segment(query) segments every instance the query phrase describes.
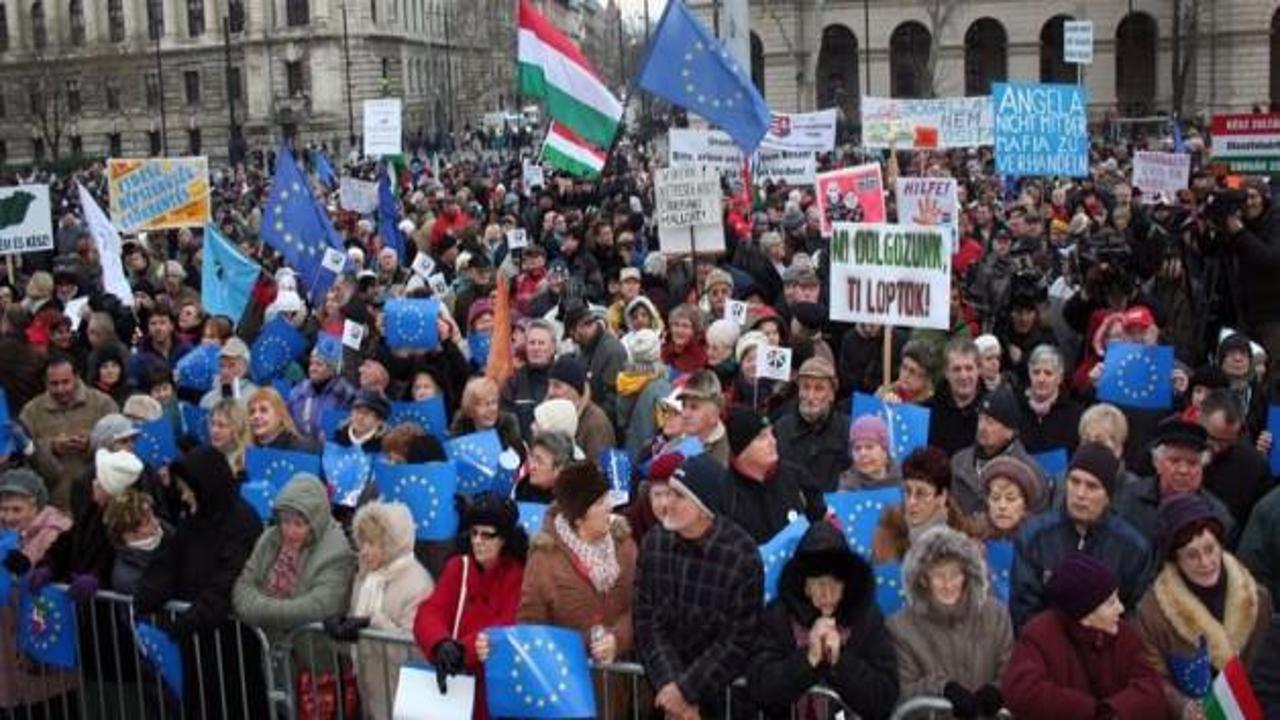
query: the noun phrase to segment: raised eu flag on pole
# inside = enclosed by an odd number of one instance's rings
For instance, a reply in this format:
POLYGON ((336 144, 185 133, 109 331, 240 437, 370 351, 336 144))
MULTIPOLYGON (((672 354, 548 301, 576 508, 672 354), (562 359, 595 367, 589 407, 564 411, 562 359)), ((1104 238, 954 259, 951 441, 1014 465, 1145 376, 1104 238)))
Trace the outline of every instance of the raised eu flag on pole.
POLYGON ((518 625, 488 629, 492 650, 485 664, 486 692, 489 714, 494 717, 542 718, 593 718, 597 716, 594 688, 584 642, 577 631, 557 627, 534 625, 518 625))
POLYGON ((652 37, 647 60, 639 79, 640 87, 676 105, 699 115, 726 132, 747 156, 755 151, 769 128, 772 116, 767 104, 744 69, 736 63, 726 48, 680 0, 670 0, 652 37))
POLYGON ((73 670, 77 665, 76 643, 78 635, 76 627, 76 613, 74 605, 67 591, 53 585, 47 585, 35 594, 24 584, 20 597, 17 624, 17 640, 19 650, 33 661, 65 670, 73 670))
POLYGON ((437 395, 421 401, 411 402, 392 402, 388 425, 395 426, 404 423, 414 423, 420 426, 428 433, 443 441, 448 438, 446 412, 443 396, 437 395))
POLYGON ((345 446, 332 442, 326 442, 321 459, 325 478, 333 490, 333 504, 354 508, 372 471, 373 457, 357 446, 345 446))
POLYGON ((255 382, 265 384, 280 375, 290 363, 301 358, 305 353, 307 346, 306 338, 301 332, 282 317, 278 316, 264 327, 252 345, 250 363, 250 372, 255 382))
POLYGON ((227 316, 234 323, 239 323, 250 301, 253 288, 261 271, 259 264, 243 255, 212 223, 205 225, 202 255, 201 288, 201 304, 207 313, 214 316, 227 316))
POLYGON ((873 570, 876 584, 875 595, 878 606, 882 614, 886 617, 892 615, 902 609, 906 602, 905 590, 902 578, 902 566, 898 563, 888 563, 875 566, 873 570))
POLYGON ((396 198, 393 191, 394 179, 394 170, 391 164, 387 163, 379 174, 378 185, 379 202, 378 207, 378 232, 382 239, 385 247, 390 247, 394 249, 400 262, 404 263, 406 254, 405 245, 405 240, 399 229, 400 214, 396 198))
POLYGON ((448 456, 458 463, 458 491, 469 496, 492 489, 502 471, 499 461, 502 451, 501 442, 496 431, 489 429, 457 437, 444 444, 448 456))
POLYGON ((433 350, 438 348, 440 343, 437 322, 439 315, 439 300, 435 297, 423 299, 395 299, 387 301, 385 306, 387 335, 386 339, 389 349, 433 350))
POLYGON ((166 689, 179 701, 183 700, 184 670, 181 648, 169 635, 147 622, 135 621, 134 632, 137 646, 141 655, 159 675, 166 689))
POLYGON ((309 154, 312 167, 317 177, 322 183, 331 188, 338 184, 338 180, 335 172, 329 160, 324 152, 318 149, 312 149, 309 154))
POLYGON ((261 236, 264 242, 283 255, 288 265, 299 272, 299 289, 315 304, 320 303, 338 275, 344 270, 347 260, 341 239, 324 209, 315 200, 292 152, 286 145, 278 151, 274 173, 262 221, 261 236))
POLYGON ((415 522, 415 538, 424 541, 443 541, 452 539, 457 533, 459 521, 454 503, 454 495, 458 488, 458 474, 454 461, 417 464, 392 464, 380 462, 374 465, 375 482, 384 500, 403 502, 409 507, 415 522))
POLYGON ((863 393, 855 393, 851 411, 851 422, 864 415, 874 415, 880 417, 885 423, 889 431, 890 456, 896 461, 900 462, 916 449, 927 446, 929 439, 930 409, 906 403, 891 403, 863 393))
POLYGON ((870 557, 875 530, 879 523, 883 512, 902 503, 902 491, 898 485, 884 488, 826 493, 824 497, 826 506, 834 513, 852 549, 865 557, 870 557))
POLYGON ((245 465, 249 481, 265 482, 271 485, 277 491, 298 473, 306 473, 319 477, 322 470, 322 461, 319 455, 257 447, 250 447, 246 452, 245 465))
POLYGON ((212 388, 214 379, 218 371, 218 361, 220 350, 218 345, 202 343, 193 348, 180 358, 174 368, 175 382, 179 388, 205 392, 212 388))
POLYGON ((135 452, 147 467, 156 468, 169 464, 177 460, 179 453, 172 420, 166 415, 155 420, 137 424, 138 435, 135 441, 135 452))
POLYGON ((1098 400, 1126 407, 1144 409, 1168 409, 1173 405, 1172 374, 1174 359, 1173 347, 1167 345, 1151 346, 1145 344, 1113 341, 1107 345, 1102 376, 1098 383, 1097 396, 1098 400))
POLYGON ((806 518, 800 517, 790 523, 772 538, 758 548, 762 560, 764 587, 763 597, 766 604, 777 598, 782 571, 788 561, 793 557, 800 542, 810 525, 806 518))

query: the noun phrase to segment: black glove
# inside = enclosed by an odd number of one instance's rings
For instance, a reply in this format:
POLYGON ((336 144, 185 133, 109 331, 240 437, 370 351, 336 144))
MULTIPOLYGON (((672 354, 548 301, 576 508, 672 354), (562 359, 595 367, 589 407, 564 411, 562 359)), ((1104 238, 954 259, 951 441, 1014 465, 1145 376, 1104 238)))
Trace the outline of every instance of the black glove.
POLYGON ((432 659, 435 666, 438 688, 441 694, 446 694, 446 678, 450 675, 460 674, 465 669, 465 648, 458 642, 450 638, 440 641, 433 650, 432 659))
POLYGON ((977 702, 974 694, 960 684, 950 680, 944 687, 943 695, 952 704, 952 715, 958 720, 970 720, 976 716, 977 710, 977 702))
POLYGON ((19 550, 15 549, 6 552, 3 562, 3 567, 15 576, 22 576, 31 570, 32 564, 27 556, 19 550))
POLYGON ((974 695, 980 714, 985 717, 994 717, 1004 705, 1003 697, 999 689, 994 684, 986 684, 979 688, 974 695))
POLYGON ((354 617, 335 616, 324 619, 323 624, 326 633, 333 639, 344 642, 353 642, 358 640, 360 630, 369 626, 371 619, 363 617, 354 617))

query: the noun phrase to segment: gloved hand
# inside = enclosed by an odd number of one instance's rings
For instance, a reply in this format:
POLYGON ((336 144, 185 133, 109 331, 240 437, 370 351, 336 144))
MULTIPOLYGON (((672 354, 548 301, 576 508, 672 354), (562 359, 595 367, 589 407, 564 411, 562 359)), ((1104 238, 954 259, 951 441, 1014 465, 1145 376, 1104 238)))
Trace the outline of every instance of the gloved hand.
POLYGON ((994 684, 986 684, 979 688, 974 695, 979 712, 984 717, 994 717, 1004 705, 1003 697, 999 689, 994 684))
POLYGON ((24 575, 31 570, 32 564, 29 559, 24 553, 17 549, 12 549, 6 554, 3 561, 4 568, 14 575, 19 576, 24 575))
POLYGON ((335 640, 346 642, 353 642, 358 639, 360 630, 369 626, 370 618, 357 617, 332 616, 324 620, 323 625, 327 634, 335 640))
POLYGON ((37 593, 52 580, 52 571, 47 567, 42 566, 32 569, 27 577, 28 587, 32 593, 37 593))
POLYGON ((943 695, 952 704, 952 715, 958 720, 970 720, 976 716, 977 710, 977 702, 974 694, 957 682, 950 681, 944 686, 943 695))
POLYGON ((462 644, 452 638, 441 641, 433 648, 432 661, 436 669, 436 677, 439 690, 443 695, 446 691, 446 676, 462 673, 465 668, 465 649, 462 644))
POLYGON ((90 573, 74 573, 68 588, 68 592, 75 601, 82 603, 89 601, 95 595, 99 588, 99 582, 96 576, 90 573))

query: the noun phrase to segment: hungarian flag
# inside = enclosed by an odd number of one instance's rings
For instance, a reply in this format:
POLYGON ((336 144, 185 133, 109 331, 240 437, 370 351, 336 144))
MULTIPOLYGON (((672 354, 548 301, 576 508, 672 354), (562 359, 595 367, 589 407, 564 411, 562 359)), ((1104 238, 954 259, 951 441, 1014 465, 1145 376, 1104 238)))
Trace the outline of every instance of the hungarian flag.
POLYGON ((572 42, 534 8, 530 0, 520 0, 518 26, 518 63, 520 91, 525 95, 543 99, 550 116, 596 147, 609 148, 619 127, 623 107, 599 78, 593 67, 572 42))
POLYGON ((560 170, 578 177, 591 178, 599 176, 606 161, 606 153, 594 147, 560 123, 553 121, 548 131, 543 148, 542 160, 560 170))
POLYGON ((1214 682, 1210 693, 1203 701, 1204 712, 1208 720, 1262 720, 1263 714, 1259 703, 1248 681, 1245 669, 1238 657, 1233 657, 1226 664, 1214 682))

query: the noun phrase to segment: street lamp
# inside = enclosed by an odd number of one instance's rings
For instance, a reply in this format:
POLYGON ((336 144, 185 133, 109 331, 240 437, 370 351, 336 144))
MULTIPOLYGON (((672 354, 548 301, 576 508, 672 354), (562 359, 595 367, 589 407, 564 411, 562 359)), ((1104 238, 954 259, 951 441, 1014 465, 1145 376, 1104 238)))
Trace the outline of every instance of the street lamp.
POLYGON ((343 45, 345 64, 345 77, 348 115, 349 143, 353 149, 356 144, 356 136, 354 130, 354 117, 351 72, 351 62, 349 44, 348 16, 346 4, 344 2, 341 8, 343 25, 343 45))

